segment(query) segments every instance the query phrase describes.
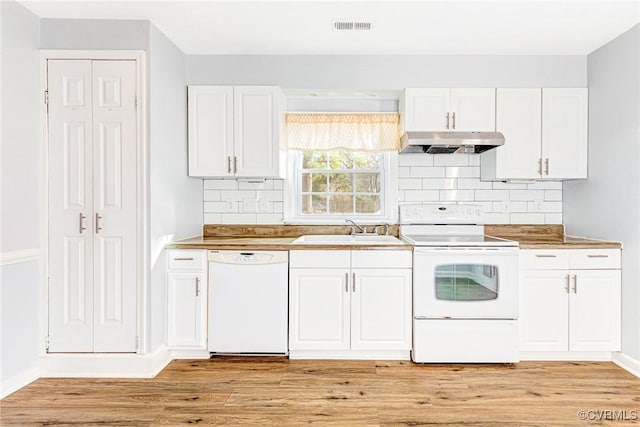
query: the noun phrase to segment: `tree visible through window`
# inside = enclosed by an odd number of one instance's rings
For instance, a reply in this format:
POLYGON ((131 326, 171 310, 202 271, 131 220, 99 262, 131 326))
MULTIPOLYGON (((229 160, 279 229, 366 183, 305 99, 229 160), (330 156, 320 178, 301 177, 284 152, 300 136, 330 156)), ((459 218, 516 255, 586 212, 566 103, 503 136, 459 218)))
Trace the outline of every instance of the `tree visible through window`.
POLYGON ((302 167, 299 171, 299 203, 301 215, 383 215, 382 186, 384 181, 383 154, 379 153, 359 152, 336 150, 334 151, 305 151, 301 153, 302 167))

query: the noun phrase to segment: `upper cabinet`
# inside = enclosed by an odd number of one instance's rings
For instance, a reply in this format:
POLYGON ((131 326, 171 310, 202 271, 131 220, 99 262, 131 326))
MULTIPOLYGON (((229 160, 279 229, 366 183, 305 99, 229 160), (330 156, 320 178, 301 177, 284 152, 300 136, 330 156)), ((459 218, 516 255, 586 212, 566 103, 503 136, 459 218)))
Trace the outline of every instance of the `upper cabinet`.
POLYGON ((438 88, 406 88, 400 102, 400 108, 403 132, 410 131, 495 131, 495 117, 496 105, 495 88, 464 88, 460 89, 438 88))
POLYGON ((226 177, 230 178, 249 177, 282 178, 285 176, 285 151, 283 141, 285 98, 280 88, 272 86, 188 86, 189 143, 189 175, 197 177, 226 177))
POLYGON ((503 133, 505 137, 505 145, 481 154, 481 179, 486 180, 529 179, 578 179, 587 177, 587 155, 588 97, 586 88, 571 88, 567 89, 545 88, 519 89, 497 89, 497 99, 496 130, 503 133))

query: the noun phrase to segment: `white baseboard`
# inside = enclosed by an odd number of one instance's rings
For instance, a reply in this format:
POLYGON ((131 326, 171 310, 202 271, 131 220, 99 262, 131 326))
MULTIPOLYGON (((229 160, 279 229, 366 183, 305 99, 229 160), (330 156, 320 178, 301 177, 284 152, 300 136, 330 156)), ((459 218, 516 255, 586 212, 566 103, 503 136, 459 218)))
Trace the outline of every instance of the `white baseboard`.
POLYGON ((52 377, 101 378, 151 378, 158 374, 172 359, 171 353, 164 346, 159 348, 152 353, 144 355, 132 354, 48 354, 40 359, 41 363, 40 373, 42 378, 52 377))
POLYGON ((348 360, 410 360, 410 350, 390 350, 376 351, 354 350, 335 351, 319 350, 290 350, 289 355, 289 359, 328 359, 337 360, 341 359, 348 360))
POLYGON ((40 378, 40 367, 29 369, 21 372, 5 380, 0 383, 0 400, 8 396, 23 387, 40 378))
POLYGON ((612 353, 612 359, 614 363, 632 374, 640 378, 640 360, 633 359, 633 358, 623 353, 619 352, 612 353))
POLYGON ((587 352, 577 351, 520 351, 520 361, 612 361, 612 353, 607 351, 591 351, 587 352))
POLYGON ((169 350, 172 358, 175 359, 209 359, 211 356, 208 350, 204 349, 195 350, 189 349, 172 349, 174 350, 169 350))

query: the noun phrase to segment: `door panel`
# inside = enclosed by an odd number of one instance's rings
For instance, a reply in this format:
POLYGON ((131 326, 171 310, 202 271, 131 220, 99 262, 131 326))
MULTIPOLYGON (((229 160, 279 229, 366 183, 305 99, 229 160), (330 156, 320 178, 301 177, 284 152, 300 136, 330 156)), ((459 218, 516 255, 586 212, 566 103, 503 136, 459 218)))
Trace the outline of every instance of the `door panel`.
POLYGON ((233 87, 227 86, 190 86, 188 90, 189 162, 189 175, 200 177, 217 176, 221 177, 233 176, 233 147, 234 143, 233 128, 233 87))
POLYGON ((568 313, 567 270, 550 270, 544 271, 528 270, 521 273, 519 327, 520 325, 520 351, 568 351, 567 345, 569 330, 568 313))
POLYGON ((289 318, 289 350, 346 350, 350 348, 350 294, 347 287, 349 269, 290 269, 289 318))
POLYGON ((405 89, 404 100, 404 114, 402 115, 404 122, 404 131, 429 131, 450 130, 451 126, 451 116, 447 121, 450 105, 450 88, 409 88, 405 89))
POLYGON ((205 344, 206 321, 203 314, 206 300, 206 286, 199 287, 199 284, 205 284, 205 275, 197 272, 169 272, 168 277, 168 316, 167 347, 190 347, 203 348, 205 344))
POLYGON ((93 116, 94 154, 93 159, 94 218, 94 281, 96 288, 94 304, 94 352, 135 352, 137 279, 136 260, 137 249, 136 236, 136 178, 137 138, 135 100, 136 92, 136 73, 134 61, 92 61, 92 69, 94 90, 93 116))
POLYGON ((451 127, 457 131, 495 131, 496 127, 496 90, 493 88, 466 88, 464 89, 451 89, 451 112, 456 115, 451 117, 451 127))
POLYGON ((412 269, 354 269, 351 302, 351 348, 361 350, 411 350, 412 325, 411 294, 411 288, 412 269))
POLYGON ((49 188, 48 200, 49 218, 49 335, 51 352, 91 352, 93 348, 93 272, 92 268, 93 246, 91 218, 93 214, 92 197, 92 110, 91 61, 66 61, 48 60, 49 113, 48 170, 49 188))

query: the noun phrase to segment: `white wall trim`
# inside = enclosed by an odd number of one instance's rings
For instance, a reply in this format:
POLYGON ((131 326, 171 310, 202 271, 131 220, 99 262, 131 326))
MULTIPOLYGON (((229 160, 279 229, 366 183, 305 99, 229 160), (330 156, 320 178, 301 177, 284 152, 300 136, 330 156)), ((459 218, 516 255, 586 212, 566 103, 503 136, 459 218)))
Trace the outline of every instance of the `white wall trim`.
POLYGON ((43 251, 39 248, 31 248, 29 249, 12 251, 0 253, 0 266, 26 262, 38 260, 43 256, 43 251))
POLYGON ((410 360, 410 350, 336 350, 293 350, 289 352, 289 359, 318 359, 341 360, 410 360))
POLYGON ((58 354, 49 354, 41 358, 41 377, 59 377, 68 378, 72 377, 85 378, 152 378, 160 372, 172 359, 171 353, 163 346, 153 352, 145 355, 135 354, 111 354, 107 353, 83 354, 62 353, 58 354))
POLYGON ((211 355, 207 349, 203 350, 175 349, 170 351, 173 359, 209 359, 211 355))
POLYGON ((520 351, 520 361, 612 361, 612 353, 607 351, 538 351, 520 351))
POLYGON ((5 380, 0 383, 0 400, 6 397, 25 386, 36 380, 40 377, 40 367, 29 369, 21 372, 5 380))
POLYGON ((612 359, 614 363, 627 371, 635 376, 640 378, 640 360, 633 359, 633 358, 623 353, 619 352, 612 353, 612 359))
MULTIPOLYGON (((139 339, 139 354, 144 354, 148 338, 146 334, 148 318, 147 296, 150 270, 149 226, 149 185, 148 149, 147 90, 147 67, 146 52, 142 50, 67 50, 45 49, 40 51, 41 93, 47 89, 47 60, 52 59, 124 60, 136 61, 137 98, 138 102, 137 115, 137 188, 138 192, 137 209, 137 227, 138 231, 137 248, 138 279, 137 302, 137 335, 139 339)), ((41 172, 43 188, 42 200, 45 211, 42 217, 42 255, 45 260, 41 282, 41 342, 44 343, 48 326, 47 286, 48 264, 48 149, 47 107, 42 101, 41 108, 42 168, 41 172)), ((46 356, 44 344, 39 351, 41 357, 46 356)))

